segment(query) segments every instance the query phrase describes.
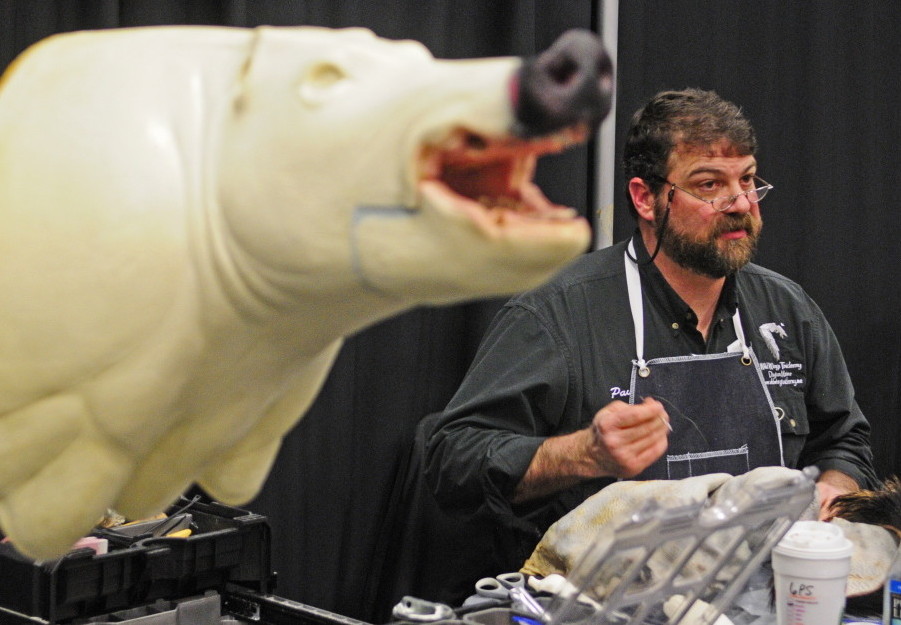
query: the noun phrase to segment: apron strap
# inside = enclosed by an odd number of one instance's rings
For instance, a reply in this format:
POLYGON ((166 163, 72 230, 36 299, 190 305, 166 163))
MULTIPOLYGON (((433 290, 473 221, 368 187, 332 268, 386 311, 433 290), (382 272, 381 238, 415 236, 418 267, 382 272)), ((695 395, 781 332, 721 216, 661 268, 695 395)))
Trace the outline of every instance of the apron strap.
POLYGON ((737 307, 732 319, 735 332, 740 343, 743 354, 741 361, 745 366, 752 364, 753 360, 752 360, 749 347, 745 337, 741 322, 738 308, 737 307))
POLYGON ((640 281, 640 276, 635 259, 634 240, 630 240, 626 251, 624 255, 626 276, 630 307, 633 320, 633 327, 635 332, 637 365, 639 370, 639 375, 646 376, 648 371, 643 355, 644 345, 644 335, 643 312, 642 291, 640 281))
MULTIPOLYGON (((639 375, 643 377, 647 376, 649 372, 644 356, 644 329, 642 292, 640 278, 635 254, 634 239, 631 239, 624 254, 624 260, 630 307, 635 335, 636 347, 636 363, 639 375)), ((750 354, 750 350, 742 327, 739 309, 737 308, 732 318, 734 329, 742 350, 742 364, 749 365, 753 362, 750 354)))

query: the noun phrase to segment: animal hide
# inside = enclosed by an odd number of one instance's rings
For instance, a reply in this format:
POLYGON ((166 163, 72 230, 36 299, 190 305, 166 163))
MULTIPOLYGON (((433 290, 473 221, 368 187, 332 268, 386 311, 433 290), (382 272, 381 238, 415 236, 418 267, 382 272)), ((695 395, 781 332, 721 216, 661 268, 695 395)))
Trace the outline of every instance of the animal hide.
MULTIPOLYGON (((706 502, 713 506, 754 483, 763 483, 794 470, 768 466, 736 477, 723 474, 702 475, 681 480, 621 481, 604 488, 551 526, 521 569, 523 573, 543 577, 554 575, 568 577, 588 551, 604 552, 597 544, 612 540, 609 530, 629 514, 653 499, 668 509, 692 503, 706 502)), ((901 514, 901 481, 893 477, 878 491, 862 491, 838 497, 832 506, 836 517, 831 521, 841 527, 845 535, 855 545, 847 587, 848 609, 860 612, 881 611, 881 592, 893 554, 897 548, 901 514)), ((681 575, 690 579, 701 573, 722 554, 719 547, 728 543, 717 537, 684 564, 681 575)), ((648 561, 645 575, 648 586, 672 569, 680 554, 679 550, 661 549, 648 561)), ((816 520, 819 508, 817 495, 801 516, 800 520, 816 520)), ((729 580, 736 573, 727 566, 718 573, 718 579, 729 580)), ((612 588, 595 588, 593 598, 602 598, 612 588)), ((740 550, 755 549, 753 545, 741 545, 740 550)))

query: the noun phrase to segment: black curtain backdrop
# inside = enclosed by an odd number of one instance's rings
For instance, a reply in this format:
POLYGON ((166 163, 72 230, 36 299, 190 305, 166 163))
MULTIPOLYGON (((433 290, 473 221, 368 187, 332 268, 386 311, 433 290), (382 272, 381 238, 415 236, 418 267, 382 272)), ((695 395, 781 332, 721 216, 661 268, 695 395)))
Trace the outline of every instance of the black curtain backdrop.
MULTIPOLYGON (((777 187, 764 204, 765 232, 757 261, 802 283, 824 309, 842 343, 862 407, 874 426, 873 443, 881 476, 899 472, 899 318, 897 206, 899 160, 899 98, 894 81, 901 73, 901 56, 895 42, 901 21, 901 4, 889 0, 788 3, 783 0, 620 0, 618 63, 617 155, 629 115, 656 90, 694 86, 713 89, 742 106, 759 132, 761 175, 777 187)), ((406 479, 414 430, 424 416, 443 407, 462 377, 485 328, 502 300, 496 299, 443 308, 420 308, 368 329, 348 341, 314 407, 288 438, 263 493, 245 507, 270 518, 279 595, 363 620, 382 623, 406 589, 411 559, 429 556, 411 543, 406 527, 422 511, 399 494, 406 479)), ((57 32, 81 29, 170 24, 367 26, 383 37, 419 39, 439 58, 532 54, 546 47, 567 28, 594 26, 601 2, 586 0, 60 0, 1 0, 0 5, 0 68, 33 41, 57 32)), ((537 178, 552 199, 590 214, 595 201, 593 145, 543 162, 537 178)), ((617 240, 632 230, 618 187, 615 226, 617 240)), ((425 524, 424 532, 441 533, 447 526, 425 524)), ((428 566, 439 570, 444 562, 437 556, 428 566)))
MULTIPOLYGON (((899 172, 901 168, 901 96, 894 81, 901 76, 901 51, 895 40, 901 26, 901 4, 890 0, 795 2, 773 0, 666 1, 620 0, 617 147, 620 151, 628 119, 644 100, 659 90, 692 86, 714 90, 741 106, 758 131, 760 175, 776 187, 762 205, 764 231, 756 261, 801 283, 823 309, 839 339, 856 388, 858 401, 873 426, 872 442, 880 476, 901 472, 899 375, 901 371, 901 333, 899 273, 899 172)), ((619 239, 633 228, 625 209, 616 214, 615 231, 619 239)))

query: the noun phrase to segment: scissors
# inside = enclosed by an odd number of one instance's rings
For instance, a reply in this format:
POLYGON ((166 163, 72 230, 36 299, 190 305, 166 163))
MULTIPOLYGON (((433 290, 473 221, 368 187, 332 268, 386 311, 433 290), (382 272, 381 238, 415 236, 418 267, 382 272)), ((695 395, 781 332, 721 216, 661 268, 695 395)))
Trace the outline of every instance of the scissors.
MULTIPOLYGON (((475 583, 476 591, 479 596, 495 600, 511 600, 513 608, 529 614, 540 616, 544 614, 544 609, 525 587, 525 576, 518 572, 500 574, 495 577, 488 577, 482 578, 475 583)), ((514 619, 515 622, 521 622, 538 623, 525 617, 525 621, 514 619)))
POLYGON ((476 592, 480 597, 505 600, 511 598, 511 589, 518 588, 522 589, 525 585, 525 578, 523 574, 518 572, 512 572, 498 575, 494 577, 485 577, 478 580, 475 585, 476 592))

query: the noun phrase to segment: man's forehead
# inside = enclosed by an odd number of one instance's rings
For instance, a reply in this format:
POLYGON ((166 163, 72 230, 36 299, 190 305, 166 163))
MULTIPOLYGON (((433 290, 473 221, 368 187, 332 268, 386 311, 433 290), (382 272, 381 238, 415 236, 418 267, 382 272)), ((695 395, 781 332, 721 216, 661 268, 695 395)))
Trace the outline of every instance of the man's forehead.
POLYGON ((668 164, 670 173, 677 168, 687 168, 691 170, 698 168, 704 169, 708 167, 717 169, 727 166, 748 169, 757 164, 754 156, 745 152, 731 142, 724 140, 716 143, 700 145, 684 143, 678 143, 671 152, 668 164))
POLYGON ((693 143, 677 140, 674 145, 671 152, 671 156, 682 155, 687 155, 717 157, 721 157, 746 156, 750 155, 744 147, 736 144, 724 137, 717 141, 710 143, 693 143))

